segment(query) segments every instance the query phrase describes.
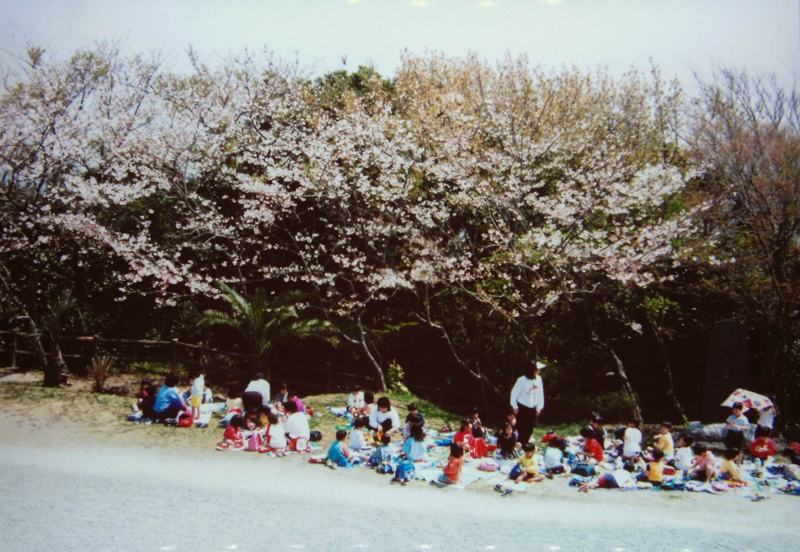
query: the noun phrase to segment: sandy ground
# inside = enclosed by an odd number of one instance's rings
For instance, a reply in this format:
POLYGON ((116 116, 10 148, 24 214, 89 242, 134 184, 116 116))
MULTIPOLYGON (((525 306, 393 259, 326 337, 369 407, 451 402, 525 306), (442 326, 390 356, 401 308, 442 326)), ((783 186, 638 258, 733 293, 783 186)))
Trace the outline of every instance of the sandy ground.
POLYGON ((279 459, 252 453, 216 452, 213 447, 222 430, 179 429, 131 424, 123 420, 128 399, 77 392, 73 389, 50 391, 0 377, 0 472, 7 484, 0 489, 0 551, 56 546, 68 550, 206 550, 264 549, 262 532, 243 531, 239 521, 255 521, 262 526, 292 528, 292 539, 283 530, 273 549, 338 550, 350 549, 403 550, 461 550, 632 550, 643 547, 652 550, 793 550, 800 534, 800 497, 778 496, 757 503, 738 497, 690 493, 599 491, 581 495, 562 478, 532 486, 528 492, 502 497, 482 480, 464 490, 437 489, 416 480, 404 487, 389 484, 389 478, 364 469, 331 469, 308 463, 306 454, 279 459), (133 513, 176 507, 171 501, 161 505, 163 487, 187 497, 196 496, 203 505, 196 514, 156 516, 133 513), (117 538, 132 531, 124 521, 129 514, 147 529, 140 545, 125 547, 117 538), (118 508, 121 501, 124 506, 119 519, 110 525, 86 521, 118 508), (43 532, 35 520, 37 515, 52 516, 56 527, 43 532), (77 501, 89 510, 75 512, 64 507, 77 501), (176 523, 185 537, 176 538, 169 528, 176 523), (211 531, 216 536, 213 542, 197 539, 211 531), (140 491, 141 481, 148 481, 147 494, 140 491), (229 515, 238 521, 232 525, 225 522, 229 515), (98 546, 86 548, 86 543, 97 541, 98 546), (381 545, 382 534, 391 541, 381 545), (235 497, 250 497, 244 504, 235 497))

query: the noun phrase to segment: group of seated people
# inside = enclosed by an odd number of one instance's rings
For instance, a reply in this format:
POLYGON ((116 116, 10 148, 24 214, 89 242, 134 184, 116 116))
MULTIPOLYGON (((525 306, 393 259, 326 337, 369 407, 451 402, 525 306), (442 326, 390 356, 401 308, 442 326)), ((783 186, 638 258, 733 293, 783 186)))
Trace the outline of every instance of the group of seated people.
MULTIPOLYGON (((641 420, 632 418, 610 438, 601 416, 594 415, 588 426, 581 429, 577 451, 565 438, 550 433, 542 439, 548 446, 542 451, 544 470, 542 474, 534 454, 540 450, 533 442, 520 443, 513 410, 509 410, 506 420, 491 438, 481 422, 477 407, 462 420, 450 443, 450 453, 441 478, 443 484, 458 483, 466 456, 475 459, 492 457, 501 462, 513 462, 509 477, 516 482, 538 482, 559 474, 595 474, 595 470, 581 471, 581 467, 604 463, 605 475, 580 487, 583 491, 596 487, 624 487, 644 482, 656 487, 664 483, 665 477, 679 472, 684 478, 708 482, 720 478, 734 485, 744 483, 740 470, 744 440, 743 431, 747 426, 742 405, 735 402, 727 422, 724 459, 720 464, 707 446, 694 443, 690 435, 680 435, 676 447, 670 421, 663 422, 651 445, 643 448, 641 420)), ((348 431, 340 428, 327 454, 328 465, 333 467, 350 465, 365 458, 374 466, 390 463, 397 454, 409 462, 425 462, 430 443, 424 417, 415 404, 408 404, 404 425, 388 397, 380 397, 375 403, 373 394, 356 385, 348 397, 346 412, 353 425, 347 443, 348 431), (393 437, 403 441, 401 449, 393 445, 393 437)), ((229 392, 222 424, 226 429, 218 450, 256 450, 281 456, 288 451, 308 451, 311 434, 305 404, 283 383, 279 393, 270 401, 270 385, 259 372, 242 392, 233 387, 229 392)), ((135 406, 148 418, 162 420, 174 418, 208 400, 210 393, 201 374, 193 373, 191 388, 183 392, 177 387, 178 375, 170 374, 160 388, 144 379, 135 406)), ((759 426, 749 450, 754 459, 762 464, 776 453, 769 427, 759 426)), ((786 448, 789 458, 796 461, 797 452, 786 448)))
MULTIPOLYGON (((415 403, 408 404, 405 423, 401 424, 397 409, 393 408, 388 397, 380 397, 373 406, 373 394, 363 392, 360 386, 356 385, 349 396, 346 411, 353 423, 347 444, 348 431, 342 428, 337 431, 335 441, 328 450, 327 463, 331 468, 350 466, 363 460, 380 471, 390 468, 394 458, 399 454, 405 462, 426 462, 429 444, 425 439, 432 433, 425 429, 425 419, 415 403), (393 441, 393 437, 404 442, 399 449, 393 441)), ((471 422, 465 421, 461 431, 456 433, 450 446, 450 454, 440 479, 441 484, 459 483, 466 453, 482 450, 485 457, 487 448, 476 408, 473 417, 477 422, 474 431, 471 422)), ((398 477, 394 480, 405 483, 408 479, 398 477)))
MULTIPOLYGON (((610 438, 601 416, 595 414, 587 427, 581 429, 579 440, 569 440, 551 433, 543 437, 547 447, 542 451, 532 442, 520 443, 514 411, 509 409, 506 422, 490 438, 475 407, 469 416, 462 420, 452 439, 450 454, 441 479, 444 484, 458 482, 465 457, 476 459, 492 456, 500 462, 513 462, 509 477, 516 482, 539 482, 559 474, 597 475, 595 467, 602 463, 605 475, 584 485, 583 490, 598 486, 617 487, 645 483, 656 487, 662 485, 666 476, 680 472, 684 477, 705 481, 718 477, 735 483, 742 481, 738 468, 741 462, 741 448, 728 447, 724 461, 719 467, 712 453, 703 445, 695 445, 691 435, 681 435, 676 446, 672 434, 672 423, 664 421, 650 446, 643 447, 644 438, 640 419, 632 418, 610 438), (542 452, 544 471, 540 474, 540 461, 535 457, 536 451, 542 452)), ((400 423, 399 416, 387 397, 378 398, 376 408, 372 408, 372 397, 365 401, 360 388, 356 386, 349 398, 347 411, 354 423, 348 437, 348 431, 341 428, 328 452, 328 464, 332 467, 351 465, 362 460, 364 450, 372 450, 369 460, 374 464, 389 463, 394 454, 399 453, 401 459, 413 462, 425 462, 427 452, 425 421, 415 404, 409 404, 404 427, 400 423), (393 435, 403 440, 402 448, 398 449, 392 442, 393 435)), ((763 460, 775 453, 768 428, 759 428, 750 449, 754 457, 763 460)), ((734 408, 735 415, 740 415, 740 409, 734 408)))
MULTIPOLYGON (((776 452, 775 445, 771 438, 771 429, 766 426, 757 426, 754 440, 745 448, 744 430, 750 424, 744 416, 741 403, 735 403, 732 408, 733 412, 727 421, 727 431, 724 441, 723 462, 718 462, 714 454, 706 445, 694 443, 694 439, 688 434, 679 435, 677 447, 672 436, 672 424, 667 421, 662 422, 658 433, 653 439, 652 446, 642 448, 641 420, 635 418, 628 421, 627 426, 615 432, 615 439, 609 443, 603 436, 607 434, 599 429, 601 420, 593 419, 590 426, 580 431, 585 441, 584 450, 588 458, 598 463, 603 461, 605 452, 611 452, 611 460, 618 458, 613 469, 598 479, 580 486, 583 491, 596 487, 614 488, 631 487, 639 483, 646 483, 656 487, 662 486, 668 476, 680 476, 681 480, 692 480, 707 483, 720 479, 732 486, 741 486, 745 484, 741 470, 743 452, 748 451, 758 467, 766 464, 776 452)), ((787 448, 790 455, 793 449, 787 448)))
POLYGON ((258 372, 242 394, 237 388, 230 388, 225 408, 226 414, 220 425, 226 427, 222 442, 217 445, 217 450, 230 450, 234 451, 247 450, 283 456, 287 451, 308 452, 311 433, 308 419, 309 411, 297 394, 289 390, 287 384, 282 384, 279 393, 271 401, 269 383, 258 372))

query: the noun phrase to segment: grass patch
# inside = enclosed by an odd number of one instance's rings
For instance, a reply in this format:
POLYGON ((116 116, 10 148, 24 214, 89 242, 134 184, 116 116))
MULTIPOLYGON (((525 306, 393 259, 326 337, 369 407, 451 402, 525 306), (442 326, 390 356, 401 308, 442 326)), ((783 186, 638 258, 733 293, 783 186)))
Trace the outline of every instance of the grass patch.
MULTIPOLYGON (((133 398, 107 394, 99 394, 89 391, 90 383, 88 379, 68 388, 46 388, 37 383, 0 383, 0 412, 12 416, 20 428, 36 425, 72 422, 100 431, 104 439, 112 443, 146 448, 163 446, 196 447, 213 450, 215 444, 221 439, 223 430, 217 426, 220 417, 214 416, 208 429, 201 430, 166 427, 158 423, 142 427, 126 420, 133 398)), ((335 416, 327 410, 328 406, 341 407, 346 405, 349 393, 335 393, 304 397, 303 402, 318 414, 310 419, 310 428, 322 432, 323 438, 319 445, 326 449, 334 439, 337 428, 349 428, 344 418, 335 416)), ((456 428, 461 416, 444 410, 427 401, 407 392, 386 392, 377 396, 387 396, 397 411, 402 425, 407 414, 407 405, 414 401, 425 418, 427 428, 439 430, 447 423, 456 428)), ((535 430, 534 435, 538 442, 547 431, 552 430, 562 435, 577 435, 582 425, 574 423, 551 426, 543 425, 535 430)))

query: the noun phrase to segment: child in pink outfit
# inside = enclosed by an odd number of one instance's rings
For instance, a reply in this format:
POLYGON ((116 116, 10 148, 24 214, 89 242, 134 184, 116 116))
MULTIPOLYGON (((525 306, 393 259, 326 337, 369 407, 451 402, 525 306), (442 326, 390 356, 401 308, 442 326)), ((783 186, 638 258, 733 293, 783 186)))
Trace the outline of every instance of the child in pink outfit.
POLYGON ((689 478, 708 482, 717 477, 718 471, 715 457, 704 445, 694 445, 693 450, 695 457, 692 463, 693 467, 688 472, 689 478))

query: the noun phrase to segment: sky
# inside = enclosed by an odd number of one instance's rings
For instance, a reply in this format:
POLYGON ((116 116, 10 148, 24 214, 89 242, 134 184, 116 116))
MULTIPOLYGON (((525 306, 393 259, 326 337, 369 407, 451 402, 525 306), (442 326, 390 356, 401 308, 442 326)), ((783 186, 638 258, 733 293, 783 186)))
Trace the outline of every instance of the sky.
POLYGON ((666 78, 677 77, 685 84, 693 81, 695 72, 707 79, 713 69, 722 66, 777 75, 781 82, 792 83, 800 77, 800 0, 252 0, 3 0, 0 4, 0 59, 18 54, 28 44, 42 45, 51 53, 64 58, 78 48, 102 39, 123 39, 124 48, 131 52, 162 51, 175 71, 188 71, 187 49, 191 45, 205 60, 241 51, 245 46, 257 50, 265 46, 282 58, 297 59, 313 76, 343 68, 353 72, 360 65, 373 65, 383 76, 393 76, 405 49, 416 55, 432 50, 456 58, 472 52, 489 61, 525 54, 533 64, 557 68, 566 65, 591 70, 606 66, 612 75, 620 75, 633 67, 648 71, 651 58, 666 78))

